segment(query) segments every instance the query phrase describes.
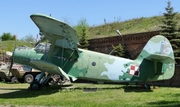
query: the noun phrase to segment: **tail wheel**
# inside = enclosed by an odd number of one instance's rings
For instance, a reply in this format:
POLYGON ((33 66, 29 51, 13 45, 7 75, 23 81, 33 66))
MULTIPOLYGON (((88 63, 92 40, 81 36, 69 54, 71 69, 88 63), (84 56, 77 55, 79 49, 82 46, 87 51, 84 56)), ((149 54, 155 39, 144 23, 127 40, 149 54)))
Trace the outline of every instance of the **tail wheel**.
POLYGON ((33 75, 29 74, 27 74, 26 76, 25 74, 24 80, 25 82, 30 84, 31 83, 32 83, 34 79, 33 75))

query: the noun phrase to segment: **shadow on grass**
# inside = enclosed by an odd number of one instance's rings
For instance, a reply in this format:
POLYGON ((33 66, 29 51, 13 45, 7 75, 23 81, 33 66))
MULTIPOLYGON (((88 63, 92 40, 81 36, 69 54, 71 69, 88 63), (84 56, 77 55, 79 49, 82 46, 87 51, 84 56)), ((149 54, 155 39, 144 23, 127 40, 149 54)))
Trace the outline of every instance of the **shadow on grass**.
POLYGON ((160 101, 156 102, 153 102, 147 103, 152 106, 165 107, 180 107, 180 101, 160 101))
POLYGON ((44 87, 40 90, 30 90, 22 88, 0 88, 0 98, 8 99, 13 98, 25 98, 36 97, 42 95, 50 95, 55 93, 58 92, 68 91, 69 92, 79 90, 81 90, 85 92, 93 92, 107 90, 119 90, 124 89, 124 92, 153 92, 153 90, 149 89, 143 89, 140 87, 131 87, 127 86, 129 87, 123 86, 125 87, 121 86, 111 87, 106 86, 108 87, 92 87, 88 88, 82 87, 75 87, 71 85, 69 87, 68 85, 63 87, 59 85, 56 86, 44 87))
POLYGON ((79 90, 81 90, 85 92, 93 92, 105 90, 118 90, 123 88, 121 87, 105 87, 101 88, 95 87, 91 88, 79 87, 75 87, 71 85, 67 85, 62 87, 63 86, 58 85, 57 86, 43 87, 42 89, 38 90, 31 90, 19 88, 0 88, 0 98, 8 99, 15 98, 25 98, 36 97, 42 95, 49 95, 53 94, 57 92, 69 92, 79 90))
POLYGON ((141 88, 143 87, 137 86, 124 86, 123 89, 124 87, 124 92, 153 92, 153 90, 151 89, 141 88))
POLYGON ((151 89, 142 88, 142 87, 138 85, 139 86, 120 86, 110 87, 106 86, 108 87, 104 87, 98 88, 100 87, 88 88, 75 88, 75 90, 78 89, 82 90, 86 92, 92 92, 106 90, 120 90, 124 89, 124 92, 153 92, 153 90, 151 89))
POLYGON ((52 88, 44 88, 40 90, 30 90, 26 89, 12 88, 13 89, 7 88, 0 88, 0 98, 8 99, 9 98, 23 98, 36 97, 42 95, 48 95, 58 92, 61 88, 62 87, 56 88, 50 87, 52 88))

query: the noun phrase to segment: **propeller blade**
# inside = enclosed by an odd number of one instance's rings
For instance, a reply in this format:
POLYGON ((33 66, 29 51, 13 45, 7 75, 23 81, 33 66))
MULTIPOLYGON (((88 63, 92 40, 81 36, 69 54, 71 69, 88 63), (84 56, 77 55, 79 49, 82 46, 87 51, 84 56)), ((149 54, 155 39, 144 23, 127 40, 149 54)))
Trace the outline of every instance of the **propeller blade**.
POLYGON ((9 70, 9 74, 8 74, 9 76, 12 69, 13 63, 14 63, 13 58, 14 52, 16 48, 16 44, 15 42, 15 46, 12 54, 11 52, 6 52, 7 56, 9 54, 10 57, 11 55, 11 61, 9 70))
POLYGON ((10 73, 12 69, 13 64, 14 62, 13 63, 13 58, 11 56, 11 61, 9 71, 8 75, 10 75, 10 73))

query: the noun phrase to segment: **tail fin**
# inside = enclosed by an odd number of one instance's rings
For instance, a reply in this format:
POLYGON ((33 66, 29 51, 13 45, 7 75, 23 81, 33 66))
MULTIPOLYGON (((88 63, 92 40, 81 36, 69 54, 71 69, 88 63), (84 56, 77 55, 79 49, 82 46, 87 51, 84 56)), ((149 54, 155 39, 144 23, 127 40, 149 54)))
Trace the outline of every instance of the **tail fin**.
POLYGON ((168 39, 163 36, 159 35, 152 37, 147 43, 140 54, 136 60, 142 62, 141 65, 142 65, 140 69, 142 68, 143 72, 147 72, 145 73, 151 75, 150 78, 151 76, 150 80, 159 80, 170 79, 174 74, 175 66, 174 53, 171 45, 168 39), (151 70, 147 69, 149 68, 153 68, 151 70))

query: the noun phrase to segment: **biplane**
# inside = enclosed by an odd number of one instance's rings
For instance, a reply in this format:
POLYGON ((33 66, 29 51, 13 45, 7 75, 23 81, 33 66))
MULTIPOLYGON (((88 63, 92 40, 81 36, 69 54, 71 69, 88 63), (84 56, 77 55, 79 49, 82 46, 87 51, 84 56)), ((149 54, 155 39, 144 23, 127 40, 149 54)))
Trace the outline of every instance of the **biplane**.
POLYGON ((74 82, 78 79, 95 81, 100 83, 107 82, 117 83, 128 82, 134 83, 139 82, 155 81, 164 80, 170 79, 174 74, 175 67, 175 63, 173 51, 172 47, 168 39, 163 36, 159 35, 152 37, 147 43, 139 55, 135 60, 128 59, 92 51, 78 48, 79 42, 77 33, 72 27, 65 23, 50 16, 45 15, 41 14, 32 14, 30 17, 39 29, 48 40, 51 43, 43 49, 39 48, 42 47, 39 45, 34 48, 24 47, 18 47, 14 49, 13 56, 13 62, 29 66, 42 71, 38 79, 34 80, 30 85, 30 89, 39 89, 42 85, 47 83, 51 76, 55 74, 60 75, 67 80, 74 82))

